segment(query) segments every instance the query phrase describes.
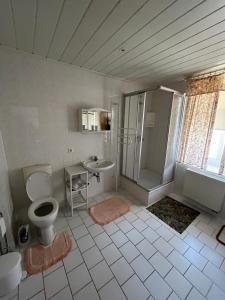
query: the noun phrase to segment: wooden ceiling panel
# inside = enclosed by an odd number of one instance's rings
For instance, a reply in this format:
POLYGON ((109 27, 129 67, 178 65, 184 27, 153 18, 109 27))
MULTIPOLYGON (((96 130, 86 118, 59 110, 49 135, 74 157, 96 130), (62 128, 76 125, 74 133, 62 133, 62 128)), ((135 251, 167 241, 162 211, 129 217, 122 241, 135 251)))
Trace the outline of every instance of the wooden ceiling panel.
POLYGON ((217 66, 225 61, 225 0, 112 0, 1 0, 0 5, 0 44, 68 63, 80 66, 112 76, 127 79, 135 79, 152 82, 179 77, 214 66, 217 66))
POLYGON ((66 47, 64 52, 61 58, 63 62, 72 63, 77 56, 86 44, 98 30, 102 24, 110 14, 114 8, 120 2, 117 0, 112 0, 108 1, 104 0, 93 0, 86 14, 69 43, 66 47))
POLYGON ((15 30, 13 22, 14 22, 12 14, 12 9, 10 0, 5 0, 7 1, 0 1, 0 43, 3 45, 7 45, 16 48, 16 43, 15 30))
POLYGON ((33 53, 34 37, 36 18, 36 14, 37 2, 34 0, 13 0, 11 1, 12 5, 12 9, 15 26, 15 30, 17 45, 17 49, 27 51, 33 53))

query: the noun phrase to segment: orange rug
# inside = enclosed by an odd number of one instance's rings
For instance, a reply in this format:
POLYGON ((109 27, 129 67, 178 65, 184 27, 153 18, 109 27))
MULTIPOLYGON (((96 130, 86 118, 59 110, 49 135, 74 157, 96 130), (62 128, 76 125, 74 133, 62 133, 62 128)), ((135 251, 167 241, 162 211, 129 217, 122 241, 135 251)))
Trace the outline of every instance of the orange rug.
POLYGON ((101 225, 107 224, 111 222, 121 216, 125 214, 129 211, 129 207, 128 203, 120 198, 114 197, 111 198, 106 200, 102 202, 91 207, 89 212, 90 212, 91 217, 93 218, 95 222, 101 225))
POLYGON ((44 246, 40 244, 31 247, 25 250, 24 259, 24 263, 26 271, 30 274, 35 274, 43 271, 46 270, 56 263, 64 258, 71 250, 72 246, 72 242, 69 233, 66 231, 61 233, 56 236, 54 242, 49 246, 44 246))

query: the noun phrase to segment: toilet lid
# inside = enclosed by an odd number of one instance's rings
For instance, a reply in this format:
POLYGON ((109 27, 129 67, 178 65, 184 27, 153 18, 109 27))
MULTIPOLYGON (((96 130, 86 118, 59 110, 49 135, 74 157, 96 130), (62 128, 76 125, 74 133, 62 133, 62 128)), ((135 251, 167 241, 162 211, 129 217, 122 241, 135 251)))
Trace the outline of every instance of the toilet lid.
POLYGON ((45 198, 50 197, 52 193, 51 192, 51 183, 50 176, 48 173, 41 171, 31 174, 28 178, 26 184, 26 189, 28 196, 29 197, 31 201, 33 201, 45 198))
POLYGON ((1 256, 0 257, 0 270, 1 270, 0 274, 0 278, 5 276, 15 267, 19 264, 21 263, 21 254, 17 252, 13 252, 5 254, 1 256))

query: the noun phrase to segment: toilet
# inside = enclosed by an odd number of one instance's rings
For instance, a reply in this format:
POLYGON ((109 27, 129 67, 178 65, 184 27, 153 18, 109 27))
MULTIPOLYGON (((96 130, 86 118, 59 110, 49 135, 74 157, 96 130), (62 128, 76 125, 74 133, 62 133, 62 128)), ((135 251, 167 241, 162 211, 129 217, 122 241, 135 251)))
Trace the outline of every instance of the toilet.
POLYGON ((58 212, 59 207, 57 201, 52 196, 52 190, 51 181, 52 169, 51 165, 47 164, 40 165, 36 165, 23 168, 23 171, 26 189, 27 194, 32 203, 28 210, 28 216, 30 220, 40 231, 40 243, 46 246, 50 245, 54 240, 55 236, 54 225, 58 212))
POLYGON ((12 291, 17 287, 20 282, 22 277, 21 258, 21 254, 17 252, 11 252, 0 256, 0 297, 6 295, 12 291))

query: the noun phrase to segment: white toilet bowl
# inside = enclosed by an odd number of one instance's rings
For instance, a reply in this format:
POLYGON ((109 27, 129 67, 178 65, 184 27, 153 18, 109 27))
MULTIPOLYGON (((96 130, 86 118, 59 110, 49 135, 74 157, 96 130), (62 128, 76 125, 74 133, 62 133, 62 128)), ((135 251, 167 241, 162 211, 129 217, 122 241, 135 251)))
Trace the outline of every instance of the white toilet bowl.
POLYGON ((33 202, 30 206, 28 210, 28 216, 30 220, 35 226, 39 228, 40 232, 40 243, 46 246, 51 244, 54 240, 55 236, 54 226, 53 225, 56 219, 58 212, 58 203, 52 196, 51 182, 50 178, 52 173, 50 165, 36 165, 23 168, 26 185, 26 189, 29 199, 33 202))
POLYGON ((11 252, 0 256, 0 296, 4 296, 6 295, 16 288, 20 282, 22 277, 21 258, 21 254, 17 252, 11 252))

